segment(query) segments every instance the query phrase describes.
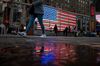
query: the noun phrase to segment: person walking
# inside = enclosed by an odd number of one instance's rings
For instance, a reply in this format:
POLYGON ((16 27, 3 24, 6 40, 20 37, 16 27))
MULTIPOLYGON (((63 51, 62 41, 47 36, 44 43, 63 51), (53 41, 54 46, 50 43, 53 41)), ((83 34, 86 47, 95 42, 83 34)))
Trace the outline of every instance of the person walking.
POLYGON ((42 35, 39 37, 46 37, 44 24, 43 23, 43 14, 44 16, 43 4, 42 0, 33 0, 31 7, 29 11, 30 16, 28 24, 26 28, 26 32, 20 32, 22 33, 19 32, 20 35, 25 36, 26 36, 30 29, 34 23, 35 22, 35 18, 37 18, 41 27, 42 31, 42 35))

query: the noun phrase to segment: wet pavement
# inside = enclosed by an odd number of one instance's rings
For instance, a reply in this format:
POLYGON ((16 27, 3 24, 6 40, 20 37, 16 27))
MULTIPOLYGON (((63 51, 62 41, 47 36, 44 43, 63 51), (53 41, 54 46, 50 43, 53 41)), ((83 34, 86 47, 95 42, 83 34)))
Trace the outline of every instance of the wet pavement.
POLYGON ((96 64, 100 64, 100 48, 95 48, 90 46, 84 45, 77 45, 69 44, 65 43, 67 44, 59 43, 47 43, 49 42, 42 43, 38 42, 34 42, 33 45, 34 46, 17 46, 17 45, 14 47, 10 47, 0 48, 0 66, 100 66, 96 64))
MULTIPOLYGON (((25 38, 21 38, 22 39, 23 39, 23 42, 21 42, 20 38, 19 38, 15 38, 14 40, 19 40, 19 42, 15 41, 16 44, 13 44, 13 47, 11 43, 10 45, 4 47, 4 45, 8 45, 6 44, 5 44, 1 46, 1 43, 0 46, 0 66, 100 66, 100 47, 99 43, 98 45, 93 44, 95 45, 88 44, 90 45, 77 44, 75 43, 74 45, 74 42, 70 43, 69 41, 68 44, 66 40, 66 42, 61 41, 63 42, 56 41, 59 39, 57 38, 55 39, 54 37, 50 38, 40 39, 42 38, 36 37, 34 38, 29 38, 25 39, 25 38)), ((12 41, 13 41, 14 36, 13 38, 11 37, 12 38, 8 38, 12 41)), ((6 43, 8 39, 7 40, 7 36, 6 38, 4 43, 6 43)), ((0 41, 2 44, 2 42, 4 39, 4 37, 2 41, 0 41)), ((65 39, 64 36, 63 39, 65 39)), ((9 42, 8 43, 9 45, 9 42)))

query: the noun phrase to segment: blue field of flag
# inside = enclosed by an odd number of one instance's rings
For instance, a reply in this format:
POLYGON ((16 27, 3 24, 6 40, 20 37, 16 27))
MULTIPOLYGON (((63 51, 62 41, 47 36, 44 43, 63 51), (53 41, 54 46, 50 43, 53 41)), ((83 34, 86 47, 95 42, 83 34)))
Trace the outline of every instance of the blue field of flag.
POLYGON ((45 5, 44 5, 43 9, 44 7, 44 14, 43 19, 44 19, 55 20, 53 21, 57 20, 57 10, 53 7, 45 5))

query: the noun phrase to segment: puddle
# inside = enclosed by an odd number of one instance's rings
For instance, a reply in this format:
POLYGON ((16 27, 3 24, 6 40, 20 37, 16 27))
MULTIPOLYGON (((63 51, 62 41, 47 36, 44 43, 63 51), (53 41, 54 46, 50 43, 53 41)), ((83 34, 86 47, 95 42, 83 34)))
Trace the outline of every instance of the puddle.
POLYGON ((56 43, 52 43, 48 42, 42 43, 36 42, 31 46, 18 46, 12 47, 0 48, 0 66, 100 66, 100 48, 97 48, 97 49, 90 46, 84 45, 76 45, 70 44, 56 43))

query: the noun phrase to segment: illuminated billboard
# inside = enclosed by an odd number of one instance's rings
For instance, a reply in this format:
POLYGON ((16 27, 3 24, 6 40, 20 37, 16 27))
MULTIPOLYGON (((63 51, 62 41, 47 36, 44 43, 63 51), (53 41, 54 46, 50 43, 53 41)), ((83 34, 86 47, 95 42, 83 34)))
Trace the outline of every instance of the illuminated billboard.
POLYGON ((96 19, 98 23, 99 22, 100 24, 100 15, 96 15, 96 19))
POLYGON ((97 20, 96 27, 96 31, 99 31, 100 33, 100 14, 99 14, 97 15, 96 16, 96 22, 97 20))
MULTIPOLYGON (((55 8, 50 6, 44 5, 44 11, 43 22, 45 26, 46 30, 53 30, 55 23, 57 26, 59 31, 63 31, 65 28, 70 26, 71 27, 76 26, 76 15, 71 14, 66 12, 62 10, 59 10, 55 8)), ((40 29, 40 26, 38 22, 38 29, 40 29)))

